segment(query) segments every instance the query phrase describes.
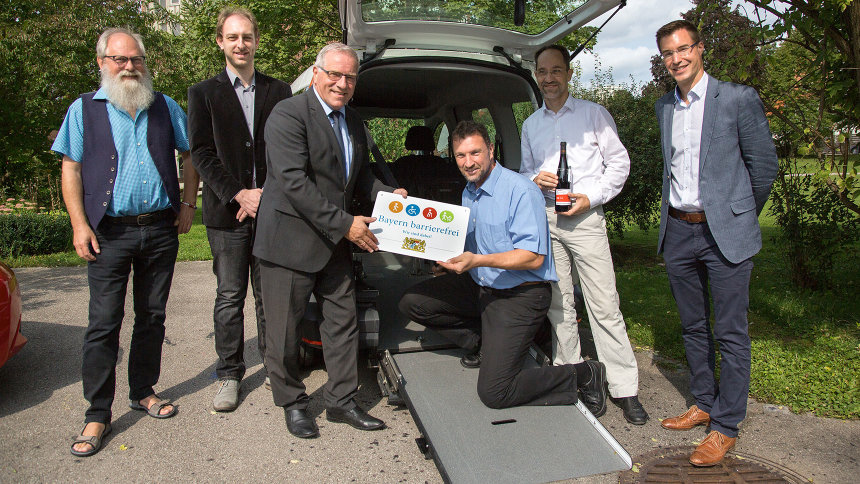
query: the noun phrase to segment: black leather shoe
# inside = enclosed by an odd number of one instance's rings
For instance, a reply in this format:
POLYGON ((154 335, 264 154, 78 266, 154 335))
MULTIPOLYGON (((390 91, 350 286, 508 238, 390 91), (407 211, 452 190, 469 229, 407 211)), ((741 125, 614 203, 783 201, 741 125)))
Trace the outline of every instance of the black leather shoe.
POLYGON ((480 350, 476 350, 473 352, 465 355, 461 358, 460 362, 463 367, 470 368, 479 368, 481 364, 482 355, 480 350))
POLYGON ((303 409, 295 409, 285 410, 285 418, 289 432, 293 435, 300 438, 314 438, 319 436, 319 430, 313 418, 303 409))
POLYGON ((383 421, 373 417, 368 414, 359 407, 356 406, 348 410, 340 408, 330 408, 326 410, 326 416, 328 421, 338 423, 345 423, 359 430, 376 430, 384 428, 385 424, 383 421))
POLYGON ((592 360, 585 360, 592 372, 592 378, 586 383, 579 385, 580 398, 591 413, 598 418, 604 415, 606 410, 606 369, 604 364, 600 362, 592 360))
POLYGON ((642 405, 639 401, 637 396, 635 396, 613 399, 616 404, 622 409, 624 417, 629 423, 636 425, 644 425, 647 421, 649 417, 642 405))

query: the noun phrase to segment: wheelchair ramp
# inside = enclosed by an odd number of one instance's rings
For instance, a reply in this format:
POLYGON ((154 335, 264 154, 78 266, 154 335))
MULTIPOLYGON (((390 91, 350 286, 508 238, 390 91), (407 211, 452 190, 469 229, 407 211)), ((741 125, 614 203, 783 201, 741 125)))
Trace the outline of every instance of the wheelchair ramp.
MULTIPOLYGON (((541 483, 631 469, 632 462, 629 455, 580 402, 575 406, 530 406, 499 410, 489 409, 480 402, 476 392, 478 370, 464 368, 458 362, 463 350, 444 350, 387 354, 384 368, 397 383, 399 396, 404 400, 425 440, 423 451, 433 458, 446 483, 541 483)), ((536 360, 529 358, 524 364, 537 366, 536 360)))

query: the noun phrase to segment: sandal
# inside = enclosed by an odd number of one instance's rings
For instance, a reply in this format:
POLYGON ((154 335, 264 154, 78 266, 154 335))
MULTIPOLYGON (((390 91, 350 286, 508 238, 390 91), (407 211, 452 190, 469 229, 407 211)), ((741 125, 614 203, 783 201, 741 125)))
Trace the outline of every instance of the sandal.
MULTIPOLYGON (((151 417, 159 419, 165 419, 173 416, 177 413, 178 407, 171 403, 170 399, 162 399, 159 401, 154 403, 148 408, 142 405, 139 401, 133 400, 129 400, 129 407, 132 409, 145 412, 151 417), (168 405, 172 406, 172 410, 166 414, 160 414, 161 410, 168 405)), ((156 398, 161 398, 156 395, 155 395, 156 398)))
POLYGON ((80 435, 76 437, 70 449, 72 455, 79 457, 86 457, 91 456, 99 452, 102 446, 104 438, 110 433, 112 429, 110 423, 106 423, 101 435, 97 436, 87 436, 83 435, 83 432, 86 427, 86 424, 80 435), (75 450, 74 446, 80 443, 90 444, 91 449, 84 451, 75 450))

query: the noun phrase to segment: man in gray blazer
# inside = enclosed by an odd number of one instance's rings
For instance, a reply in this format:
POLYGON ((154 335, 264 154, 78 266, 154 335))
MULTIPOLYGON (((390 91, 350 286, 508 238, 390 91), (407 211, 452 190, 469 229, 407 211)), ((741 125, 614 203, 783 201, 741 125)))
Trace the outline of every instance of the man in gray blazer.
POLYGON ((689 458, 698 467, 718 464, 735 443, 739 424, 745 417, 749 386, 751 346, 748 331, 749 283, 753 264, 751 258, 761 249, 761 234, 757 219, 769 195, 778 167, 776 152, 762 104, 755 90, 750 87, 719 81, 706 75, 703 66, 704 45, 694 24, 679 19, 662 27, 656 33, 658 47, 668 72, 677 82, 677 88, 657 101, 656 112, 661 130, 664 168, 658 250, 663 253, 671 289, 678 307, 687 359, 690 369, 690 388, 696 403, 680 416, 662 420, 662 427, 674 430, 685 430, 710 423, 710 432, 689 458), (721 363, 719 382, 715 378, 714 339, 720 344, 721 363), (709 290, 714 306, 713 337, 711 333, 709 290))
POLYGON ((306 411, 309 401, 298 367, 299 328, 310 294, 314 294, 320 305, 323 318, 320 333, 329 378, 323 390, 328 421, 347 423, 361 430, 373 430, 385 427, 383 422, 372 417, 356 405, 358 334, 351 252, 352 244, 372 252, 376 250, 378 241, 367 227, 374 218, 351 215, 353 194, 373 200, 379 191, 392 191, 406 197, 406 190, 389 188, 373 176, 369 163, 367 137, 359 114, 346 105, 354 93, 359 63, 356 53, 344 44, 331 43, 319 52, 314 66, 312 87, 301 95, 284 100, 275 106, 265 126, 266 155, 268 176, 259 207, 254 255, 261 259, 263 308, 267 318, 265 359, 275 404, 284 408, 288 430, 298 438, 318 437, 318 427, 306 411))

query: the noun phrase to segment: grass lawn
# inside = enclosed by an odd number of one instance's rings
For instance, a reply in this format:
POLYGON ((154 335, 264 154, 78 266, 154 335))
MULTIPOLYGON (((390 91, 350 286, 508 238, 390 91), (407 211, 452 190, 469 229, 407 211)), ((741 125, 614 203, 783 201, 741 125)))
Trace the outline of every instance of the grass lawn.
MULTIPOLYGON (((833 290, 815 293, 796 289, 791 285, 786 261, 774 239, 779 233, 772 220, 762 216, 763 249, 755 258, 750 291, 750 331, 752 346, 751 396, 760 401, 789 406, 795 412, 813 411, 816 415, 843 418, 860 418, 860 300, 857 296, 860 285, 860 275, 856 263, 860 250, 858 245, 848 248, 836 266, 839 272, 834 279, 840 282, 833 290)), ((634 228, 625 233, 624 238, 611 240, 622 310, 634 345, 652 349, 660 355, 683 363, 684 357, 680 324, 675 304, 670 291, 661 256, 656 255, 657 228, 646 231, 634 228)))
MULTIPOLYGON (((761 218, 764 248, 755 258, 750 293, 750 332, 752 339, 752 368, 751 395, 760 401, 789 406, 795 412, 813 412, 817 415, 844 418, 860 418, 860 272, 857 267, 860 244, 847 248, 836 265, 838 286, 829 291, 813 293, 796 289, 791 285, 786 261, 774 239, 780 232, 770 217, 761 218)), ((646 231, 631 227, 623 238, 611 240, 622 310, 634 345, 685 365, 680 325, 675 304, 670 292, 662 258, 656 254, 657 228, 646 231)), ((212 258, 198 209, 194 225, 188 234, 180 236, 179 260, 206 260, 212 258)), ((81 265, 83 261, 73 251, 42 256, 22 257, 7 261, 12 267, 81 265)))

